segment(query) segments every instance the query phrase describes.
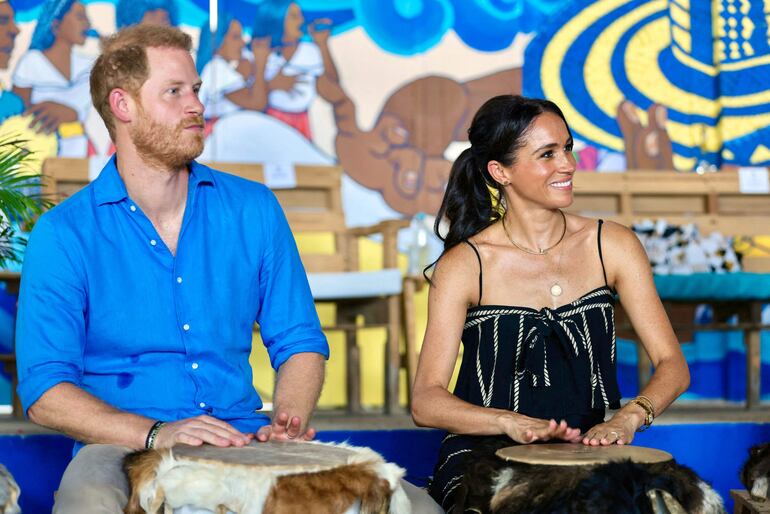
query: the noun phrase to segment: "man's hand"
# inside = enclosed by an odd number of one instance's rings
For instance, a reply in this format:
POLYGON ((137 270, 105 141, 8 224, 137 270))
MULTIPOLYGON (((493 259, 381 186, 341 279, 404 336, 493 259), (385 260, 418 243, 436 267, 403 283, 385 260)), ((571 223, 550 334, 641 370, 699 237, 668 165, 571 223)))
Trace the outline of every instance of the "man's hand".
POLYGON ((46 101, 31 106, 25 113, 34 117, 29 126, 38 133, 42 133, 49 134, 55 132, 60 124, 67 122, 72 122, 77 121, 77 115, 76 111, 64 105, 50 101, 46 101))
POLYGON ((154 448, 168 448, 178 443, 182 443, 194 446, 199 446, 206 443, 221 447, 235 446, 240 447, 247 445, 253 438, 253 434, 246 434, 242 433, 229 424, 213 417, 204 415, 165 424, 158 431, 154 448))
POLYGON ((275 415, 271 424, 261 427, 256 435, 259 442, 266 442, 271 440, 284 441, 310 441, 315 437, 316 431, 311 427, 302 428, 302 420, 297 416, 290 417, 286 412, 280 412, 275 415))

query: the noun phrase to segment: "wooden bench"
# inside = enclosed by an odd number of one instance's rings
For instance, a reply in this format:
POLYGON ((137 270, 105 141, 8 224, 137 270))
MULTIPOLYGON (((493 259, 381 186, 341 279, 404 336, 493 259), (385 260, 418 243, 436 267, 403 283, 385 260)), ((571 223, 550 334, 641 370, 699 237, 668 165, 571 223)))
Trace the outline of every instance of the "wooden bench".
MULTIPOLYGON (((670 171, 628 171, 621 173, 602 173, 578 172, 574 179, 575 200, 569 211, 615 221, 627 225, 646 219, 665 219, 668 223, 677 225, 695 223, 702 233, 717 231, 728 236, 752 236, 770 234, 770 194, 744 194, 740 192, 738 172, 721 172, 702 175, 670 171)), ((747 407, 758 406, 760 396, 760 331, 769 328, 761 323, 761 305, 770 301, 770 297, 747 301, 716 301, 706 298, 695 301, 662 300, 680 340, 690 340, 693 329, 693 315, 697 303, 712 303, 715 310, 715 320, 723 319, 737 312, 741 320, 736 326, 719 323, 697 327, 703 329, 741 330, 745 332, 747 367, 747 407)), ((650 378, 650 362, 642 347, 638 345, 638 372, 640 389, 650 378)), ((621 308, 617 308, 618 336, 638 340, 621 308)), ((745 258, 747 271, 770 271, 770 258, 745 258)))

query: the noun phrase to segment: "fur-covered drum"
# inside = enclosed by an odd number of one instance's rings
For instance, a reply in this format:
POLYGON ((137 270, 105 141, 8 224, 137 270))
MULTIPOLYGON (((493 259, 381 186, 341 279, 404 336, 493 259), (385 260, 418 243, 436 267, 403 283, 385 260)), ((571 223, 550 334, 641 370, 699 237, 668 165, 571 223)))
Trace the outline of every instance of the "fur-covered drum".
POLYGON ((394 464, 388 463, 377 453, 367 448, 317 442, 301 443, 268 442, 252 444, 242 448, 220 448, 206 445, 199 447, 177 445, 171 449, 139 451, 125 456, 124 467, 131 489, 126 514, 151 513, 189 513, 282 514, 310 512, 317 514, 370 513, 410 513, 409 501, 400 485, 404 470, 394 464))
POLYGON ((20 495, 20 488, 6 467, 0 464, 0 514, 20 514, 21 512, 17 502, 20 495))
POLYGON ((466 471, 458 488, 456 506, 452 513, 527 514, 541 513, 580 514, 725 514, 723 503, 719 495, 690 469, 677 463, 668 452, 635 446, 590 447, 579 444, 537 444, 508 447, 498 440, 489 440, 468 454, 466 471))

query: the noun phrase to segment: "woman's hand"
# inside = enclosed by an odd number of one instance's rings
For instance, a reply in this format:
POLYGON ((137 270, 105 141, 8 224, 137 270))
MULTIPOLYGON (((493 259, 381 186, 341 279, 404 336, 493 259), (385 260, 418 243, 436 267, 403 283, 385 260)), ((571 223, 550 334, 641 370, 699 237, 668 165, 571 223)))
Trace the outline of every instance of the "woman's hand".
POLYGON ((625 409, 619 411, 609 420, 603 423, 597 425, 588 430, 582 438, 582 444, 594 446, 618 444, 619 445, 630 444, 633 440, 636 431, 643 423, 643 419, 635 412, 629 412, 625 409))
POLYGON ((499 416, 498 421, 503 432, 516 442, 523 444, 531 443, 536 441, 561 440, 573 443, 579 442, 581 438, 580 430, 576 428, 570 428, 564 419, 558 423, 553 419, 549 420, 539 419, 513 413, 507 413, 499 416))
POLYGON ((328 18, 321 18, 323 19, 318 19, 309 24, 308 28, 314 43, 320 47, 326 45, 328 42, 332 20, 328 18))
POLYGON ((51 101, 45 101, 40 103, 33 105, 28 109, 25 114, 30 114, 33 118, 29 126, 38 133, 50 134, 56 131, 61 124, 67 122, 73 122, 78 120, 76 111, 70 107, 51 101))
POLYGON ((271 48, 270 49, 271 37, 264 37, 262 38, 256 38, 252 39, 251 44, 251 50, 254 57, 254 62, 264 65, 268 58, 271 48))

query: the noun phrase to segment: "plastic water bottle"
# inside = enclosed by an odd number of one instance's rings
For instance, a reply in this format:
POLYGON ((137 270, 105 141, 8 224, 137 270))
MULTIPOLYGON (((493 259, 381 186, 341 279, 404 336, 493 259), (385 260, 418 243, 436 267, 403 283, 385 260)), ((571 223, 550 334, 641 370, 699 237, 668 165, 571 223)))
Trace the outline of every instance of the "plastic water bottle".
POLYGON ((408 258, 408 275, 419 275, 429 263, 429 244, 430 228, 425 213, 420 212, 413 217, 410 224, 410 240, 408 258))

